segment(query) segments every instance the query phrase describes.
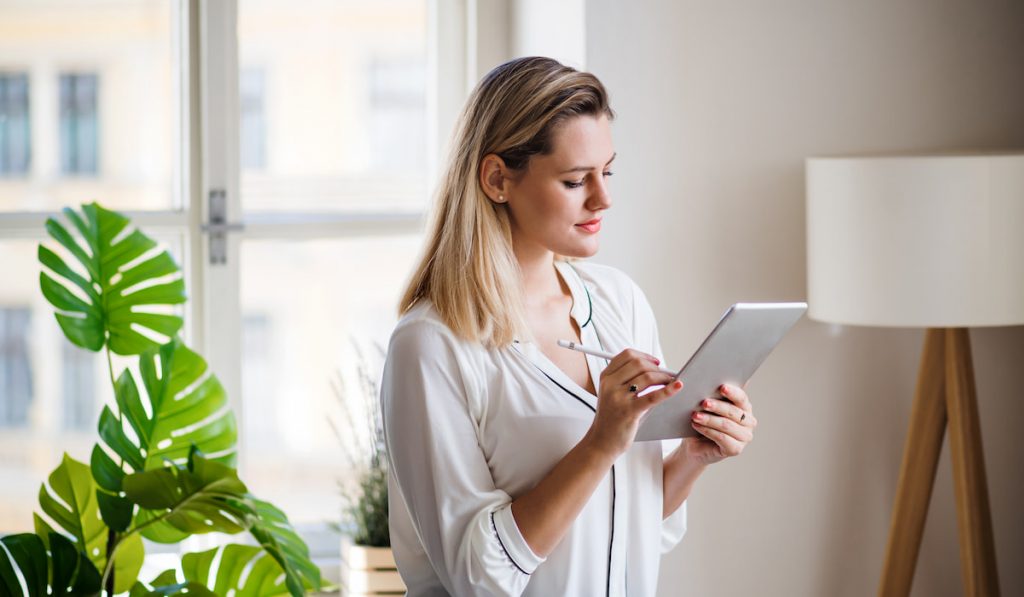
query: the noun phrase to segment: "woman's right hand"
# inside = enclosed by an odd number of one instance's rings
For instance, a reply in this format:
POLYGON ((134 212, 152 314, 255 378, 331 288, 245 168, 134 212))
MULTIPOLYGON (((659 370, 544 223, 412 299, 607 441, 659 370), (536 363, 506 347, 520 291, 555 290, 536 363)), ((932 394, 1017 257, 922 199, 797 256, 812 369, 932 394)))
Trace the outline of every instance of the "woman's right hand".
POLYGON ((659 362, 655 357, 633 349, 626 349, 614 357, 600 375, 597 412, 588 434, 590 440, 594 446, 616 458, 630 448, 636 435, 641 417, 652 407, 677 393, 684 386, 681 381, 671 382, 672 376, 659 370, 659 362), (640 396, 650 385, 668 385, 640 396), (636 391, 630 391, 631 386, 635 386, 636 391))

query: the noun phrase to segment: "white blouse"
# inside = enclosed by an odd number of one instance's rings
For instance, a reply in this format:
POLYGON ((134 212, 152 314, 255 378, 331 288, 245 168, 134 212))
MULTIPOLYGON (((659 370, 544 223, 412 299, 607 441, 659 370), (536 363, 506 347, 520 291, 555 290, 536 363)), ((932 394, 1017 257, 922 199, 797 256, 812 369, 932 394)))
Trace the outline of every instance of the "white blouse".
MULTIPOLYGON (((491 349, 457 338, 428 302, 415 306, 399 321, 390 341, 381 390, 385 436, 390 460, 389 497, 391 542, 398 568, 411 596, 459 595, 624 596, 641 597, 655 595, 660 556, 680 542, 686 528, 686 504, 663 521, 663 459, 680 441, 637 442, 617 460, 557 547, 544 559, 533 552, 521 534, 511 512, 512 499, 530 490, 583 438, 593 420, 598 398, 575 383, 530 342, 517 342, 503 349, 491 349)), ((582 344, 614 353, 632 347, 662 358, 655 320, 644 294, 624 273, 606 266, 581 262, 556 262, 556 268, 573 293, 571 316, 580 327, 582 344)), ((595 388, 606 360, 587 356, 595 388)))

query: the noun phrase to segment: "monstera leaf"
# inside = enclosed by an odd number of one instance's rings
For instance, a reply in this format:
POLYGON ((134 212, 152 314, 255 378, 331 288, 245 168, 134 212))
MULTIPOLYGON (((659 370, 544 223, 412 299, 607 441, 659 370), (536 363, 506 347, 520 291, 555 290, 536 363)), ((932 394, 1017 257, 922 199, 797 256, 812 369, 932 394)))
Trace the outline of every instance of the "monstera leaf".
POLYGON ((129 475, 123 479, 123 489, 126 497, 143 508, 149 510, 151 519, 159 518, 163 522, 181 531, 190 534, 213 532, 237 533, 247 528, 246 518, 253 509, 244 501, 248 489, 239 479, 234 469, 203 457, 198 451, 193 450, 189 456, 187 466, 176 465, 129 475))
MULTIPOLYGON (((40 486, 39 501, 42 510, 74 540, 78 551, 90 560, 96 569, 103 570, 107 563, 107 545, 109 529, 99 512, 98 488, 92 477, 89 467, 65 454, 62 464, 49 475, 49 489, 46 484, 40 486)), ((119 547, 114 565, 115 591, 121 592, 129 590, 137 578, 144 556, 143 543, 138 535, 129 535, 119 547)), ((46 537, 60 536, 40 518, 36 517, 35 525, 40 536, 46 537)))
POLYGON ((0 595, 12 595, 25 594, 19 583, 15 570, 19 571, 25 580, 28 597, 44 596, 91 595, 99 593, 101 581, 99 573, 90 561, 78 551, 69 539, 57 533, 51 533, 45 542, 40 536, 33 534, 20 534, 3 537, 0 541, 7 550, 0 550, 0 595))
MULTIPOLYGON (((237 427, 233 413, 229 410, 227 396, 218 379, 208 372, 208 365, 202 357, 185 346, 177 337, 170 342, 141 354, 139 358, 139 368, 145 393, 141 394, 132 374, 126 369, 117 380, 115 394, 120 413, 130 425, 137 439, 133 441, 126 433, 117 416, 108 408, 103 409, 98 430, 108 446, 137 472, 152 470, 166 466, 168 460, 181 463, 186 460, 193 445, 204 453, 220 455, 213 459, 228 465, 234 465, 237 427)), ((111 491, 120 491, 119 467, 101 450, 93 456, 94 471, 101 486, 111 491)))
MULTIPOLYGON (((269 503, 252 497, 233 469, 203 457, 201 453, 193 449, 186 467, 174 466, 125 476, 123 483, 124 493, 128 499, 146 509, 148 517, 159 517, 161 521, 185 533, 195 534, 215 531, 233 533, 248 529, 257 540, 275 566, 274 580, 283 572, 284 591, 301 596, 307 588, 320 589, 320 572, 310 559, 308 548, 291 526, 283 512, 269 503)), ((206 579, 186 575, 186 580, 205 584, 206 579)), ((137 525, 144 518, 136 517, 137 525)), ((214 586, 214 592, 224 594, 214 586)))
POLYGON ((136 228, 125 234, 130 221, 127 217, 93 203, 82 206, 82 215, 67 207, 62 211, 81 236, 81 243, 53 217, 46 221, 47 232, 70 253, 85 271, 85 276, 71 267, 53 251, 40 244, 37 258, 55 277, 44 271, 40 273, 40 285, 45 298, 57 309, 56 318, 68 339, 78 346, 97 352, 107 343, 111 351, 123 355, 138 354, 159 344, 136 330, 142 328, 172 338, 182 327, 182 318, 159 311, 167 306, 184 303, 186 298, 180 270, 167 251, 151 254, 157 243, 136 228))
POLYGON ((285 514, 270 503, 250 496, 250 502, 254 507, 254 515, 251 519, 250 531, 268 554, 276 561, 286 574, 286 585, 291 593, 300 595, 304 593, 303 587, 315 590, 321 589, 320 569, 311 561, 308 547, 291 526, 285 514))
POLYGON ((203 552, 186 554, 182 559, 182 570, 186 580, 203 584, 219 595, 233 594, 237 597, 258 597, 288 594, 299 597, 306 593, 300 586, 297 591, 286 580, 279 562, 258 547, 233 544, 229 545, 203 552), (219 554, 219 562, 214 570, 213 564, 219 554), (248 568, 248 573, 242 576, 248 568))
POLYGON ((38 498, 42 510, 69 535, 74 539, 80 550, 94 563, 97 568, 102 570, 106 563, 106 545, 108 538, 108 528, 99 515, 96 486, 88 466, 77 461, 65 454, 62 463, 49 476, 49 489, 46 484, 41 485, 38 498))
POLYGON ((160 574, 151 584, 152 588, 146 586, 139 581, 131 590, 128 597, 166 597, 184 594, 194 597, 218 597, 216 593, 212 592, 200 583, 192 581, 178 582, 175 569, 169 569, 160 574))

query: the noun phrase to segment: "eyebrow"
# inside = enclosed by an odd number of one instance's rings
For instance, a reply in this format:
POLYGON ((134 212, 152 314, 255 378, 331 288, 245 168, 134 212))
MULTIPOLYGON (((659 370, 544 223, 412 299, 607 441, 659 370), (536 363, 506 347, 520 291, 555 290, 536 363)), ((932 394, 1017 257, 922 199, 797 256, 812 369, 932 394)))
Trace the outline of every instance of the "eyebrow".
MULTIPOLYGON (((565 174, 570 173, 582 171, 588 171, 593 168, 589 166, 577 166, 570 169, 561 172, 561 174, 565 174)), ((617 156, 617 153, 614 153, 612 157, 608 161, 605 166, 609 165, 614 161, 617 156)))

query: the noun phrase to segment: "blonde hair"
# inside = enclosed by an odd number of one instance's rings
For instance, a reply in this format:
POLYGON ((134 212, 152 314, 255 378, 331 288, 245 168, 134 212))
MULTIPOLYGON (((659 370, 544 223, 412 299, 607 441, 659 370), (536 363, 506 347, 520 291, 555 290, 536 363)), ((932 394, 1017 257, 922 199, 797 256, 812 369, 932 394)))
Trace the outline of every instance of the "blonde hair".
POLYGON ((506 204, 493 202, 479 185, 479 166, 486 155, 496 153, 510 170, 524 172, 532 156, 550 154, 554 129, 570 118, 581 115, 603 115, 614 118, 604 87, 594 75, 576 70, 549 58, 531 57, 512 60, 493 69, 476 86, 461 113, 443 177, 437 193, 423 253, 401 300, 399 310, 402 315, 423 299, 431 301, 443 321, 460 337, 492 347, 507 346, 515 337, 528 337, 518 265, 512 249, 510 220, 506 204))

